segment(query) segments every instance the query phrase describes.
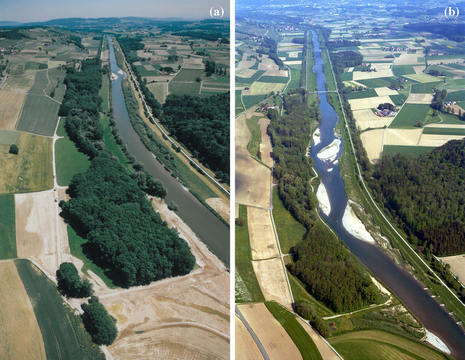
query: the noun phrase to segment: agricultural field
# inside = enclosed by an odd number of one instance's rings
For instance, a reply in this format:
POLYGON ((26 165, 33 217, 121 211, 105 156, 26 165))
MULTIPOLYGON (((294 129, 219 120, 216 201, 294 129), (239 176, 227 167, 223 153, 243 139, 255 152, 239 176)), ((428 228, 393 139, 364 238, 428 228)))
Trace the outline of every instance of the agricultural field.
POLYGON ((47 359, 41 331, 31 302, 13 261, 0 262, 0 341, 2 346, 0 348, 0 359, 32 359, 43 360, 47 359))
POLYGON ((74 175, 86 171, 90 165, 90 162, 88 156, 78 151, 75 144, 67 137, 62 139, 58 139, 55 144, 56 160, 56 170, 57 182, 59 186, 68 186, 70 183, 74 175))
POLYGON ((17 126, 17 130, 30 132, 35 134, 47 136, 53 136, 58 120, 58 116, 59 104, 55 101, 50 99, 45 96, 39 96, 32 94, 28 94, 17 126))
POLYGON ((82 359, 81 351, 69 319, 64 309, 63 300, 50 280, 28 260, 15 260, 16 268, 32 305, 38 323, 42 334, 43 342, 45 349, 46 359, 64 359, 75 360, 82 359))
POLYGON ((34 83, 35 75, 33 74, 27 74, 20 76, 9 76, 5 82, 0 89, 3 91, 23 93, 24 95, 31 88, 34 83))
POLYGON ((188 83, 186 82, 173 82, 173 81, 169 83, 169 90, 170 94, 199 94, 200 92, 201 84, 197 82, 188 83))
POLYGON ((250 333, 245 326, 241 320, 236 316, 235 317, 235 358, 243 360, 258 360, 264 359, 258 347, 250 333))
POLYGON ((253 260, 266 259, 279 256, 278 246, 270 216, 270 210, 251 207, 247 211, 248 220, 247 218, 250 243, 253 260))
POLYGON ((422 344, 385 332, 377 330, 353 332, 346 334, 332 337, 329 341, 332 346, 347 360, 356 359, 395 359, 420 359, 436 360, 445 359, 444 355, 422 344))
POLYGON ((440 259, 443 264, 447 264, 450 265, 450 270, 454 275, 458 276, 458 277, 462 284, 464 284, 465 282, 465 255, 458 255, 454 256, 442 257, 440 259))
POLYGON ((0 260, 9 259, 17 257, 16 244, 16 236, 15 213, 15 202, 13 194, 0 194, 0 260))
POLYGON ((396 116, 392 122, 389 127, 392 128, 407 128, 417 126, 418 121, 422 121, 424 124, 427 117, 431 110, 430 106, 426 104, 405 104, 400 112, 396 116))
POLYGON ((53 173, 52 164, 53 160, 52 151, 52 139, 20 132, 15 143, 19 149, 19 155, 9 154, 10 145, 0 145, 0 167, 2 170, 0 173, 0 193, 4 193, 40 191, 53 188, 53 173))
POLYGON ((0 129, 10 130, 14 130, 19 119, 26 95, 22 93, 12 92, 0 91, 0 129))
POLYGON ((288 334, 263 303, 256 304, 238 305, 239 310, 247 322, 254 331, 270 359, 283 359, 296 360, 303 359, 301 353, 288 334))
POLYGON ((148 85, 148 86, 150 90, 154 95, 154 96, 162 105, 165 101, 167 96, 168 90, 168 84, 164 83, 152 83, 148 85))

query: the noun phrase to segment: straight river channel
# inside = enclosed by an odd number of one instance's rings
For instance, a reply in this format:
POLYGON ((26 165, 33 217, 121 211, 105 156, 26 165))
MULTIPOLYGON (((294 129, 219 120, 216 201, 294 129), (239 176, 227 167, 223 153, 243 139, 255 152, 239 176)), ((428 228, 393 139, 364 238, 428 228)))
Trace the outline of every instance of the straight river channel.
MULTIPOLYGON (((420 320, 427 329, 441 339, 448 346, 452 356, 458 359, 465 359, 465 335, 461 329, 454 320, 424 288, 415 278, 399 266, 376 246, 365 241, 360 240, 353 236, 343 227, 342 218, 348 201, 337 162, 327 163, 317 157, 318 152, 333 142, 336 137, 334 129, 338 121, 337 113, 328 102, 325 93, 320 93, 320 106, 322 121, 319 129, 320 133, 320 142, 316 145, 312 145, 310 155, 314 162, 314 167, 318 172, 327 191, 331 206, 331 211, 328 216, 320 211, 321 216, 346 244, 350 248, 351 252, 393 291, 420 320)), ((317 76, 317 85, 319 90, 325 90, 325 76, 322 69, 323 62, 317 34, 312 31, 315 54, 315 65, 313 69, 317 76)), ((342 155, 342 144, 338 156, 342 155)))
POLYGON ((138 160, 145 165, 146 169, 156 178, 162 181, 168 192, 168 194, 165 199, 166 202, 174 201, 179 207, 178 214, 184 221, 218 258, 223 261, 228 268, 230 263, 230 229, 212 213, 173 177, 158 161, 155 157, 145 146, 131 124, 124 100, 121 83, 122 79, 127 75, 118 67, 116 62, 112 40, 108 37, 111 67, 111 71, 119 77, 112 84, 112 103, 115 120, 118 126, 119 131, 125 142, 130 153, 138 160))

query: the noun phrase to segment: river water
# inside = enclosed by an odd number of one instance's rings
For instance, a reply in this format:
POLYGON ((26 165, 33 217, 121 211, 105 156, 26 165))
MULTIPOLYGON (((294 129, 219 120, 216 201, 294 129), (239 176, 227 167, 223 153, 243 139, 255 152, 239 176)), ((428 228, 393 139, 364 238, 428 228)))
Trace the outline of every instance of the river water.
POLYGON ((111 71, 119 77, 112 83, 112 103, 115 120, 118 126, 119 131, 125 142, 130 153, 138 160, 145 165, 146 169, 156 178, 162 181, 168 192, 168 194, 165 199, 167 203, 174 201, 179 207, 178 214, 202 241, 207 245, 209 249, 229 267, 230 261, 230 231, 228 227, 214 215, 198 200, 174 178, 170 174, 158 161, 155 157, 145 146, 142 142, 139 136, 132 127, 126 107, 122 90, 121 81, 126 75, 116 64, 113 45, 110 37, 108 37, 109 43, 111 71))
MULTIPOLYGON (((310 155, 327 191, 331 206, 331 211, 328 217, 320 211, 321 216, 347 245, 353 254, 390 288, 420 320, 428 330, 440 338, 451 351, 451 355, 458 359, 465 359, 465 336, 462 330, 448 314, 431 295, 428 291, 423 290, 423 286, 377 247, 365 241, 360 240, 350 234, 342 225, 342 218, 347 205, 347 198, 337 162, 328 164, 317 157, 318 152, 336 139, 334 129, 338 121, 338 115, 328 102, 325 93, 320 93, 320 108, 322 116, 322 121, 320 127, 320 142, 311 148, 310 155)), ((325 76, 322 69, 323 63, 317 35, 312 31, 315 54, 315 65, 313 69, 317 76, 317 86, 320 91, 325 90, 325 76)), ((338 157, 342 152, 342 147, 338 157)))

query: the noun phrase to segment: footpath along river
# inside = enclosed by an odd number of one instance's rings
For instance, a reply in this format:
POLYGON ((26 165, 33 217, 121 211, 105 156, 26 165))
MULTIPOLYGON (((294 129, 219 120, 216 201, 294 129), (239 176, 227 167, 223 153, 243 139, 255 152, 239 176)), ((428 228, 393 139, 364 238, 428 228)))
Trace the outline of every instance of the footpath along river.
POLYGON ((178 214, 194 232, 208 247, 213 253, 229 267, 230 261, 230 231, 228 227, 214 215, 198 200, 174 178, 158 161, 155 157, 145 146, 131 124, 124 100, 121 83, 122 79, 127 75, 117 66, 114 51, 112 40, 108 36, 111 70, 118 78, 112 82, 112 103, 114 115, 119 131, 125 142, 130 153, 138 160, 145 165, 146 169, 156 178, 162 181, 168 192, 166 202, 174 201, 179 207, 178 214))
MULTIPOLYGON (((339 118, 337 114, 328 102, 325 93, 320 93, 320 108, 322 116, 322 121, 319 129, 320 133, 320 142, 311 148, 310 155, 326 189, 331 206, 331 211, 328 216, 320 211, 321 216, 347 245, 353 254, 390 288, 420 320, 428 330, 440 338, 450 350, 452 356, 458 359, 465 359, 465 336, 454 320, 424 288, 416 279, 399 266, 376 246, 353 236, 343 227, 342 219, 348 201, 344 188, 344 184, 336 160, 328 162, 322 160, 317 157, 317 153, 337 139, 334 130, 339 118)), ((323 63, 317 34, 312 31, 315 54, 315 65, 313 70, 317 76, 317 85, 319 90, 324 90, 326 81, 322 68, 323 63)), ((341 145, 337 158, 341 155, 343 150, 341 145)))

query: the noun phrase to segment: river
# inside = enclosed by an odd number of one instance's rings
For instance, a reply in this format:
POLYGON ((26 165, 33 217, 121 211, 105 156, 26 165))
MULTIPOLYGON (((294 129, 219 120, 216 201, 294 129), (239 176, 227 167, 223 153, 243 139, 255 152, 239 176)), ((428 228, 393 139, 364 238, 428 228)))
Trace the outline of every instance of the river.
MULTIPOLYGON (((348 201, 337 162, 329 164, 317 157, 318 152, 336 139, 334 129, 338 121, 338 115, 328 102, 325 93, 320 93, 320 108, 322 116, 322 120, 320 128, 320 142, 311 148, 310 155, 327 191, 331 206, 331 211, 328 217, 320 211, 321 216, 347 245, 353 254, 390 288, 420 320, 428 330, 440 338, 451 351, 451 355, 458 359, 465 359, 465 337, 462 330, 454 320, 424 288, 414 277, 398 266, 384 253, 376 246, 352 236, 342 225, 342 218, 348 201)), ((317 86, 320 91, 325 89, 325 76, 322 69, 323 63, 317 35, 312 31, 315 54, 315 65, 313 70, 317 76, 317 86)), ((338 155, 341 155, 343 145, 338 155)))
POLYGON ((145 146, 131 124, 126 107, 122 90, 121 81, 126 75, 117 65, 111 38, 108 36, 111 70, 118 78, 112 82, 112 103, 115 120, 118 126, 119 131, 125 142, 130 153, 138 160, 145 165, 146 169, 156 178, 162 181, 168 192, 166 198, 166 202, 174 201, 179 207, 178 214, 184 221, 218 258, 224 262, 227 267, 229 267, 230 261, 230 229, 212 213, 171 175, 158 161, 155 157, 145 146))

